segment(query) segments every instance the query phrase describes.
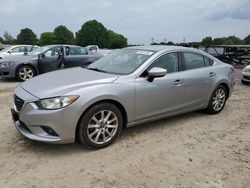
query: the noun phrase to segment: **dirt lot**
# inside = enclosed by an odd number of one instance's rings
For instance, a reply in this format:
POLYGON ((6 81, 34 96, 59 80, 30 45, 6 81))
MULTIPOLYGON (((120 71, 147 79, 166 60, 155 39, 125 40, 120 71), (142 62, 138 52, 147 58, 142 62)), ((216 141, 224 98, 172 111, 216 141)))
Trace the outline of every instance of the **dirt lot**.
POLYGON ((194 112, 148 124, 134 127, 124 130, 119 140, 107 148, 93 152, 82 147, 78 144, 64 145, 49 145, 30 141, 20 136, 14 127, 9 111, 12 101, 11 91, 17 83, 13 81, 0 80, 0 183, 0 187, 151 187, 233 187, 250 187, 250 85, 242 85, 238 80, 233 94, 222 113, 215 115, 208 115, 202 112, 194 112))

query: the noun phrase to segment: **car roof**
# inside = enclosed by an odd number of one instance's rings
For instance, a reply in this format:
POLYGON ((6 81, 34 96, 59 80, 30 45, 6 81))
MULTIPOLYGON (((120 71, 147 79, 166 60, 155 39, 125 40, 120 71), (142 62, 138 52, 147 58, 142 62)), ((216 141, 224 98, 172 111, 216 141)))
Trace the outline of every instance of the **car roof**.
MULTIPOLYGON (((73 45, 69 45, 71 44, 67 45, 69 44, 55 44, 51 45, 45 45, 50 48, 60 46, 74 47, 81 47, 81 46, 73 45)), ((83 48, 84 47, 82 47, 82 48, 83 48)))
POLYGON ((127 49, 143 50, 149 51, 153 51, 158 52, 164 50, 168 51, 169 50, 176 50, 187 49, 191 49, 189 48, 180 46, 166 45, 150 45, 146 46, 136 46, 124 48, 127 49))

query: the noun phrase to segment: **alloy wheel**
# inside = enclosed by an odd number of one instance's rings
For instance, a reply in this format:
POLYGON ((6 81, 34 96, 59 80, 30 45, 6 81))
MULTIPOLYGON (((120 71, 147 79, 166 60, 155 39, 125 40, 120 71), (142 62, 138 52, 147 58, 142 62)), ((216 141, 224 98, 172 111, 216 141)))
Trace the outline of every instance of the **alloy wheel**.
POLYGON ((109 110, 102 110, 98 112, 90 119, 90 120, 87 127, 87 134, 89 138, 91 141, 92 142, 96 144, 104 144, 108 142, 113 138, 117 131, 119 122, 118 119, 118 118, 115 113, 109 110))
POLYGON ((20 69, 19 73, 19 77, 23 80, 24 80, 24 81, 33 77, 34 76, 34 72, 33 72, 32 68, 28 67, 24 67, 20 69))
POLYGON ((214 110, 216 111, 220 111, 223 107, 225 103, 226 99, 226 94, 224 90, 220 88, 220 89, 217 90, 214 94, 212 101, 212 105, 214 110))

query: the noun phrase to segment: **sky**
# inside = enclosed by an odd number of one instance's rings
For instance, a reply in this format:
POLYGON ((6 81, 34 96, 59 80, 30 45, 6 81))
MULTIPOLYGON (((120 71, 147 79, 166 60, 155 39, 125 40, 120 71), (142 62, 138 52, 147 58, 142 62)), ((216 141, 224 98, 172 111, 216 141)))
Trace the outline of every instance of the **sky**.
POLYGON ((219 37, 234 35, 243 38, 250 34, 250 0, 0 0, 0 36, 3 36, 4 31, 8 31, 12 36, 16 37, 20 30, 27 27, 33 30, 39 38, 42 32, 53 31, 56 26, 60 25, 64 25, 73 32, 77 32, 86 21, 95 19, 103 24, 107 28, 122 34, 128 38, 129 44, 150 44, 153 37, 154 42, 168 41, 181 42, 185 39, 185 42, 200 41, 206 36, 219 37))

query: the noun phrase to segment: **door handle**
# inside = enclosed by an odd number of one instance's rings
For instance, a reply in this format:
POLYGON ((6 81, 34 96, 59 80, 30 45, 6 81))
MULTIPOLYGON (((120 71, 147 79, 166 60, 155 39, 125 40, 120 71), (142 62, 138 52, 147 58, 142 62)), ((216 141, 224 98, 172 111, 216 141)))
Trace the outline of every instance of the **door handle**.
POLYGON ((210 72, 209 75, 209 77, 215 77, 216 75, 216 73, 212 72, 210 72))
POLYGON ((183 81, 181 80, 175 80, 174 83, 174 85, 178 86, 183 84, 183 81))

